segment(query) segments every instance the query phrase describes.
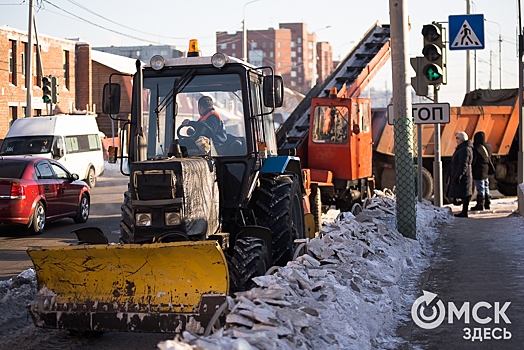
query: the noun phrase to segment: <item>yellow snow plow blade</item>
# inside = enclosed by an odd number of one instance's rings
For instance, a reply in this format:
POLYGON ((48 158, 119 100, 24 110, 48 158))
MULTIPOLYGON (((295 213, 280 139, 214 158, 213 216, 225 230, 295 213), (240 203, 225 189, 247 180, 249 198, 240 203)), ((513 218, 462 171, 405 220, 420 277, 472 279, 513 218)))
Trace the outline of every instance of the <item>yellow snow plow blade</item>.
POLYGON ((158 332, 178 332, 185 329, 198 333, 202 332, 218 307, 224 302, 229 288, 229 279, 226 259, 220 247, 216 241, 143 244, 83 245, 61 247, 28 249, 28 253, 32 260, 37 274, 38 288, 36 300, 28 306, 36 326, 80 330, 158 332))

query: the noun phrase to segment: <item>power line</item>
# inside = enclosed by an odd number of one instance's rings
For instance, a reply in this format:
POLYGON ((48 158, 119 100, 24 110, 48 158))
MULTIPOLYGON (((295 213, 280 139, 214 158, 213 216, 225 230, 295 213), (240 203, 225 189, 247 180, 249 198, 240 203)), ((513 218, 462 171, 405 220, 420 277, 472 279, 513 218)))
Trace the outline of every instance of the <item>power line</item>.
POLYGON ((103 26, 97 24, 72 13, 54 4, 47 0, 42 1, 46 3, 70 15, 80 20, 95 26, 102 29, 118 34, 124 36, 137 40, 150 43, 161 44, 160 42, 141 38, 120 32, 103 26))
POLYGON ((154 36, 158 36, 164 38, 179 40, 185 40, 189 38, 174 37, 166 36, 162 36, 157 33, 151 33, 138 30, 116 22, 97 13, 89 9, 73 0, 68 0, 69 2, 94 15, 112 23, 127 29, 144 34, 154 36))

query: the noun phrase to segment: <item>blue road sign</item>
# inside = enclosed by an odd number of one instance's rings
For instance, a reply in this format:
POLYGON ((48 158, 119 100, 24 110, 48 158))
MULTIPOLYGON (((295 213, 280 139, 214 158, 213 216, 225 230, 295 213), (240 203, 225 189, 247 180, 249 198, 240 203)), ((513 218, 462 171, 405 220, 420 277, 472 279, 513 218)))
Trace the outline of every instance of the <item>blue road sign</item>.
POLYGON ((451 15, 448 17, 449 25, 449 50, 477 50, 485 48, 484 31, 484 18, 483 14, 470 14, 468 15, 451 15))

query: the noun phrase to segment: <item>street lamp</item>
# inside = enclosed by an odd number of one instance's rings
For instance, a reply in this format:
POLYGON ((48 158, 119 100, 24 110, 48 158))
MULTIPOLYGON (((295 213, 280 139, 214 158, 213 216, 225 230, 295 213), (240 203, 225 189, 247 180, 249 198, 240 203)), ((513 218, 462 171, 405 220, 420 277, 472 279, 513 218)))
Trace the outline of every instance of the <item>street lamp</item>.
POLYGON ((331 27, 331 25, 327 25, 327 26, 315 30, 310 34, 312 35, 314 39, 313 44, 313 67, 311 82, 311 88, 312 88, 316 85, 317 81, 317 50, 316 35, 315 37, 316 32, 321 31, 319 30, 327 29, 331 27))
POLYGON ((247 62, 248 62, 248 58, 247 39, 247 29, 245 17, 245 8, 247 5, 261 0, 254 0, 247 2, 243 7, 243 22, 242 20, 243 26, 243 60, 247 62))

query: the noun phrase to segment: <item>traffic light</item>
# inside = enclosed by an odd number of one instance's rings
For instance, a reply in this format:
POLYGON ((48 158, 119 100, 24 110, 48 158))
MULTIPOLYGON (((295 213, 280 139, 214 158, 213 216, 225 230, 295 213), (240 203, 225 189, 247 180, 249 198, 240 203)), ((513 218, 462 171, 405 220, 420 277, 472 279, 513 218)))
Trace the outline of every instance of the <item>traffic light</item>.
POLYGON ((42 85, 43 83, 42 90, 43 94, 42 98, 43 102, 47 104, 52 102, 52 87, 51 76, 46 76, 42 78, 42 85))
POLYGON ((416 76, 411 78, 411 84, 416 93, 417 96, 428 96, 428 82, 423 74, 424 62, 424 57, 419 56, 417 57, 410 58, 410 62, 412 66, 416 73, 416 76))
POLYGON ((56 103, 55 104, 59 102, 59 83, 58 85, 59 80, 58 77, 51 76, 51 91, 52 103, 56 103))
POLYGON ((432 85, 447 84, 446 53, 446 47, 444 41, 445 36, 444 29, 440 23, 434 22, 432 24, 424 25, 422 30, 422 34, 424 39, 424 44, 422 52, 424 59, 422 74, 425 78, 428 84, 432 85))

